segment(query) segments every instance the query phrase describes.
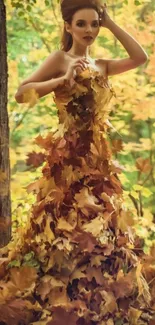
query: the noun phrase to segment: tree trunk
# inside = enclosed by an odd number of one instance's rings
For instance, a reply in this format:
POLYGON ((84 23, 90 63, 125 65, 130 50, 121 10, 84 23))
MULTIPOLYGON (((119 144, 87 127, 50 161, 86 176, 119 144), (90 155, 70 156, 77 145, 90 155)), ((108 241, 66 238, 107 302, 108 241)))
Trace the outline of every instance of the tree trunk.
POLYGON ((0 3, 0 247, 3 247, 7 245, 11 238, 11 209, 10 186, 10 170, 9 147, 9 128, 7 108, 7 76, 8 78, 7 71, 8 67, 7 66, 7 48, 6 25, 6 9, 3 0, 1 0, 0 3))

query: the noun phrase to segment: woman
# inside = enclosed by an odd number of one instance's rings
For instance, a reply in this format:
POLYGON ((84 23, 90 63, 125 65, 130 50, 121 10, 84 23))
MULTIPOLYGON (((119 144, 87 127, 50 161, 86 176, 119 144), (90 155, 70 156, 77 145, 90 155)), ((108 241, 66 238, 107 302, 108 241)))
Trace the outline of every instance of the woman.
POLYGON ((108 81, 108 76, 126 71, 146 62, 148 56, 138 43, 127 33, 114 23, 107 13, 106 6, 102 7, 98 1, 88 0, 64 0, 61 4, 62 16, 65 22, 65 27, 62 41, 63 49, 50 55, 37 72, 23 82, 16 93, 16 100, 21 103, 28 100, 27 94, 33 90, 40 98, 53 91, 58 110, 59 120, 59 126, 57 132, 49 133, 44 140, 40 135, 35 142, 45 149, 46 157, 45 165, 42 170, 44 176, 28 186, 28 192, 33 191, 37 194, 37 201, 32 207, 28 222, 23 235, 18 236, 14 245, 8 246, 9 256, 2 255, 0 273, 4 278, 0 285, 5 291, 0 296, 0 321, 6 324, 37 324, 57 325, 61 324, 78 325, 110 325, 149 324, 152 313, 152 303, 148 285, 142 274, 142 256, 140 244, 132 228, 134 221, 132 213, 126 209, 123 200, 121 184, 117 175, 122 169, 118 162, 112 159, 113 150, 110 144, 108 131, 110 126, 108 119, 109 111, 108 104, 114 92, 108 81), (93 43, 102 27, 109 28, 120 41, 127 50, 129 58, 117 60, 94 60, 89 56, 88 47, 93 43), (15 323, 13 317, 19 320, 15 323), (10 270, 6 267, 9 263, 10 270))
POLYGON ((62 38, 62 50, 54 51, 45 61, 40 68, 24 81, 20 86, 15 97, 18 103, 23 103, 23 93, 28 90, 34 88, 39 95, 40 98, 55 90, 59 86, 63 86, 64 82, 67 80, 71 86, 74 84, 75 72, 76 71, 84 70, 87 64, 92 61, 89 55, 89 47, 95 40, 99 32, 100 28, 108 28, 122 44, 126 50, 129 56, 128 58, 120 59, 99 59, 94 62, 102 69, 106 69, 107 76, 121 73, 134 68, 146 62, 148 58, 147 54, 137 41, 130 35, 118 26, 109 16, 106 9, 106 5, 101 6, 99 1, 94 2, 92 1, 83 1, 81 0, 73 2, 72 0, 67 1, 62 1, 61 8, 65 25, 64 30, 64 34, 62 38))

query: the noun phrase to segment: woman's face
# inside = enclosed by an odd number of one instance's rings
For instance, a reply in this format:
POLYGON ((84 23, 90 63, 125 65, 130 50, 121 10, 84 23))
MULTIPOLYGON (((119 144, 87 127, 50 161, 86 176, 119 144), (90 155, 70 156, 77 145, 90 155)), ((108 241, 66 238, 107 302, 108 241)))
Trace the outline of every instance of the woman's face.
POLYGON ((67 24, 66 27, 67 31, 71 33, 73 40, 73 42, 79 43, 80 45, 87 46, 91 45, 94 41, 98 34, 100 29, 99 22, 99 16, 95 9, 89 8, 85 8, 77 11, 76 12, 73 16, 71 25, 67 24), (84 38, 86 37, 90 36, 89 37, 91 38, 84 38))

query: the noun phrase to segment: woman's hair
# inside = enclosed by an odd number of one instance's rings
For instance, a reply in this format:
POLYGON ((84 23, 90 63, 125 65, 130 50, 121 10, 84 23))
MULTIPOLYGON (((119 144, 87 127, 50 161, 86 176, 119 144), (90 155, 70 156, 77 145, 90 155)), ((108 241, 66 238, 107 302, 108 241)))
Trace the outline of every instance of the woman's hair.
POLYGON ((100 17, 101 11, 101 1, 99 0, 61 0, 61 9, 62 17, 64 21, 64 25, 63 34, 61 40, 61 50, 65 51, 65 52, 69 51, 72 46, 73 41, 72 39, 72 35, 66 31, 65 24, 65 22, 71 24, 73 16, 75 13, 77 11, 81 9, 87 8, 91 8, 95 10, 96 10, 100 17))

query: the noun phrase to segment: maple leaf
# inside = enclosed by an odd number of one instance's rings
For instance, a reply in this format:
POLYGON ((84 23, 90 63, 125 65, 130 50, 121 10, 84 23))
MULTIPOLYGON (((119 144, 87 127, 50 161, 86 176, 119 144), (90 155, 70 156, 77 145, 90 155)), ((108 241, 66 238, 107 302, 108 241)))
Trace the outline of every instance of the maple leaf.
POLYGON ((23 102, 29 103, 29 108, 33 107, 37 102, 39 97, 39 95, 35 89, 33 88, 31 89, 25 90, 23 94, 23 102))
POLYGON ((121 152, 119 151, 123 150, 123 141, 120 139, 113 139, 112 142, 112 152, 114 153, 121 152))
POLYGON ((48 162, 45 162, 47 163, 43 166, 42 171, 42 172, 45 178, 46 177, 48 180, 51 176, 51 169, 48 162))
POLYGON ((42 148, 46 149, 46 150, 50 148, 52 144, 53 140, 53 134, 51 133, 47 133, 49 134, 45 137, 47 138, 44 138, 40 135, 35 138, 34 142, 39 146, 42 148))
POLYGON ((100 308, 102 316, 106 315, 107 313, 111 313, 111 314, 115 312, 116 311, 118 311, 118 307, 116 301, 116 299, 113 293, 112 292, 108 292, 104 290, 100 291, 100 293, 102 297, 103 301, 101 303, 100 308))
POLYGON ((49 325, 62 325, 62 319, 63 321, 63 325, 77 325, 77 320, 80 318, 72 311, 68 311, 66 310, 62 307, 56 307, 51 309, 55 310, 54 311, 53 318, 54 319, 46 324, 49 325))
POLYGON ((14 296, 15 296, 18 290, 18 288, 10 281, 6 282, 8 283, 3 283, 1 280, 0 285, 0 304, 4 304, 14 296))
POLYGON ((98 201, 96 197, 93 195, 88 193, 90 192, 88 188, 86 187, 84 187, 80 192, 80 193, 75 194, 75 199, 77 202, 77 206, 83 210, 83 208, 86 208, 84 209, 85 213, 87 211, 85 209, 88 209, 93 210, 95 212, 103 211, 104 207, 102 205, 96 204, 98 201))
POLYGON ((95 142, 97 143, 91 143, 91 149, 92 153, 96 154, 99 158, 103 160, 110 159, 111 155, 111 150, 109 142, 103 137, 101 138, 103 139, 97 139, 99 140, 95 142))
POLYGON ((60 288, 64 286, 64 283, 60 280, 55 278, 55 277, 48 275, 44 275, 40 280, 40 282, 36 290, 37 294, 40 295, 42 300, 45 300, 49 293, 52 289, 58 287, 60 288))
POLYGON ((118 277, 116 281, 115 281, 110 284, 110 287, 114 294, 116 298, 116 299, 121 298, 127 297, 131 295, 134 291, 135 287, 134 278, 133 272, 129 272, 127 275, 123 275, 122 270, 118 273, 118 277))
POLYGON ((65 166, 63 169, 61 177, 63 180, 66 186, 68 187, 74 182, 78 180, 78 173, 77 173, 73 170, 73 166, 69 165, 71 166, 65 166))
POLYGON ((104 284, 104 280, 103 275, 101 268, 102 267, 95 268, 97 267, 88 267, 86 270, 87 277, 88 281, 92 281, 93 277, 95 278, 97 284, 102 285, 104 284))
POLYGON ((140 157, 136 159, 136 166, 138 170, 142 173, 146 173, 151 171, 152 170, 152 166, 149 158, 144 159, 141 157, 140 157))
POLYGON ((91 257, 91 261, 90 259, 91 266, 96 266, 97 267, 101 265, 103 261, 107 260, 106 259, 105 255, 104 257, 103 254, 98 254, 100 255, 92 255, 91 257))
POLYGON ((57 227, 55 227, 59 230, 67 231, 68 232, 72 232, 75 227, 76 226, 72 226, 69 222, 66 221, 64 217, 61 217, 58 221, 57 227))
POLYGON ((135 308, 131 307, 129 309, 128 315, 129 313, 129 320, 131 324, 132 325, 137 325, 137 322, 140 317, 142 313, 143 312, 135 308))
POLYGON ((43 231, 44 233, 45 236, 46 234, 47 241, 50 243, 52 243, 55 238, 55 236, 51 228, 51 225, 50 227, 51 221, 49 217, 46 219, 46 224, 43 231))
POLYGON ((122 185, 119 179, 118 180, 118 176, 115 174, 116 175, 112 175, 109 177, 110 181, 116 192, 116 193, 121 194, 122 192, 122 185))
POLYGON ((88 251, 90 254, 94 249, 94 248, 97 243, 96 239, 93 237, 91 233, 83 232, 84 231, 80 232, 77 233, 76 231, 74 234, 74 231, 71 239, 77 243, 78 243, 81 250, 88 251))
POLYGON ((15 286, 21 291, 22 291, 26 289, 32 288, 33 289, 35 284, 35 280, 36 280, 38 276, 37 275, 37 271, 35 268, 27 267, 29 266, 24 266, 20 268, 14 268, 10 269, 10 279, 15 286))
POLYGON ((65 308, 70 301, 70 299, 68 295, 67 294, 67 290, 64 284, 62 287, 58 287, 52 288, 52 289, 48 295, 48 300, 50 305, 52 305, 52 307, 57 306, 63 306, 65 308))
POLYGON ((36 193, 39 193, 41 187, 42 188, 44 185, 45 180, 44 177, 43 177, 38 180, 32 183, 25 187, 25 188, 27 191, 27 193, 29 193, 33 191, 36 193))
POLYGON ((118 161, 116 160, 112 160, 111 163, 111 171, 114 173, 121 173, 121 172, 126 170, 124 166, 120 165, 118 161))
POLYGON ((64 200, 65 194, 63 188, 57 187, 56 185, 52 187, 55 187, 49 191, 48 196, 46 193, 45 203, 48 204, 52 203, 60 205, 59 204, 64 200))
POLYGON ((31 153, 27 154, 28 158, 26 160, 26 164, 28 165, 32 165, 37 168, 38 167, 41 165, 42 165, 42 164, 45 160, 46 155, 40 152, 41 153, 37 153, 34 151, 31 153))
POLYGON ((93 236, 95 237, 99 236, 104 228, 104 226, 102 218, 99 216, 95 218, 88 223, 85 223, 82 227, 82 228, 84 231, 92 233, 93 236))
POLYGON ((0 305, 0 321, 3 322, 8 325, 12 324, 14 325, 18 325, 22 322, 26 325, 28 325, 30 322, 33 316, 32 312, 26 308, 26 303, 24 300, 20 299, 15 299, 10 301, 5 304, 0 305))
POLYGON ((118 227, 121 231, 123 233, 128 232, 130 227, 133 227, 135 223, 134 218, 131 211, 126 209, 127 210, 123 210, 123 208, 120 212, 119 216, 118 214, 117 223, 118 227))
POLYGON ((54 165, 54 163, 58 163, 62 161, 63 157, 67 156, 68 151, 67 150, 67 143, 65 139, 63 138, 60 138, 56 139, 54 144, 52 144, 50 150, 49 149, 49 154, 47 158, 47 159, 49 163, 49 165, 54 165))

